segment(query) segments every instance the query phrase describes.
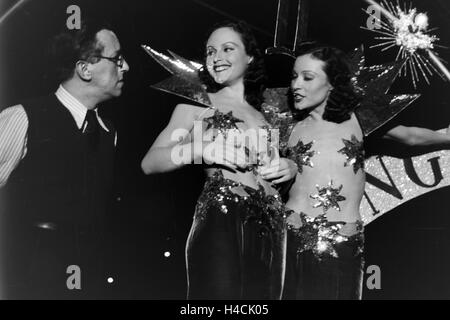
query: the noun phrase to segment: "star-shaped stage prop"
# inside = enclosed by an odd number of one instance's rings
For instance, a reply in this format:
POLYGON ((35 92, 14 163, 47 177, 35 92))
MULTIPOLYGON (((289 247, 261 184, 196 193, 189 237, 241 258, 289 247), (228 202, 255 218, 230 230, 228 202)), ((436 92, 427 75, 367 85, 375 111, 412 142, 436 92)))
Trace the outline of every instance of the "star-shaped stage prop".
POLYGON ((323 207, 324 214, 331 208, 336 209, 334 210, 340 211, 339 201, 340 202, 347 200, 345 197, 340 195, 341 190, 342 192, 343 185, 337 188, 333 188, 333 181, 331 181, 327 186, 322 188, 317 185, 318 194, 314 195, 310 195, 311 198, 318 201, 317 203, 313 205, 313 208, 323 207))
POLYGON ((349 64, 352 75, 352 81, 356 91, 361 98, 359 105, 355 110, 355 114, 357 118, 365 136, 367 136, 374 131, 382 126, 393 118, 407 107, 421 95, 417 94, 405 94, 395 95, 387 93, 398 75, 404 61, 399 61, 386 64, 365 67, 365 59, 363 47, 355 49, 353 53, 349 55, 349 64))
POLYGON ((200 64, 196 63, 183 58, 169 51, 173 58, 171 58, 157 51, 146 45, 142 45, 142 48, 157 62, 172 74, 171 77, 159 83, 151 86, 156 89, 183 97, 207 107, 212 108, 212 104, 205 89, 198 76, 198 71, 204 67, 200 64))
POLYGON ((315 154, 315 151, 311 149, 313 145, 313 142, 308 142, 310 143, 305 144, 300 140, 295 147, 289 147, 287 151, 286 157, 294 161, 297 165, 299 174, 303 172, 303 166, 315 167, 312 162, 311 159, 315 154))
POLYGON ((359 169, 364 170, 364 164, 365 156, 363 142, 358 140, 355 135, 351 135, 351 140, 342 139, 343 143, 344 143, 345 147, 339 150, 338 152, 346 156, 347 158, 344 165, 345 167, 352 166, 355 174, 357 173, 359 169))

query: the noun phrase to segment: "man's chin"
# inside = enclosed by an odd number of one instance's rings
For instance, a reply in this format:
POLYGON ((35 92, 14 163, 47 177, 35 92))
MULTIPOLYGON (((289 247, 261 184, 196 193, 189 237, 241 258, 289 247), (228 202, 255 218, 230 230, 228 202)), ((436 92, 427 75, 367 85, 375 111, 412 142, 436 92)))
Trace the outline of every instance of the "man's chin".
POLYGON ((122 88, 119 88, 115 90, 112 94, 113 97, 117 97, 121 96, 122 92, 122 88))

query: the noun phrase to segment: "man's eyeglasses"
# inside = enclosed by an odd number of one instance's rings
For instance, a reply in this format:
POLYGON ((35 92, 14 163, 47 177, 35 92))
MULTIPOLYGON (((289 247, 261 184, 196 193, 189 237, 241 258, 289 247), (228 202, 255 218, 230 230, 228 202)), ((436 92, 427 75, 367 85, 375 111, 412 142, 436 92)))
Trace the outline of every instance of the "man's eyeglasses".
POLYGON ((125 60, 123 56, 124 55, 120 55, 116 57, 107 57, 99 55, 93 57, 98 58, 109 60, 117 65, 117 67, 122 68, 124 64, 125 60))

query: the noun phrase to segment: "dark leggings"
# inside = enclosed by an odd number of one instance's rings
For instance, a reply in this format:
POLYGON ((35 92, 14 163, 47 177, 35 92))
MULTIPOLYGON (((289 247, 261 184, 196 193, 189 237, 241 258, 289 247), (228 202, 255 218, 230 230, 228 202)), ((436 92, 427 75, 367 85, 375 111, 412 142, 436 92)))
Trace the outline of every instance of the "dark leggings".
POLYGON ((284 294, 282 299, 317 300, 356 300, 361 299, 364 260, 363 255, 360 251, 361 243, 362 239, 355 237, 350 237, 348 241, 335 244, 334 248, 338 256, 337 258, 329 255, 324 255, 319 258, 311 249, 300 253, 298 251, 298 242, 293 232, 289 230, 288 235, 288 241, 286 275, 284 294))
POLYGON ((196 217, 193 223, 186 247, 186 252, 188 279, 188 299, 280 299, 282 290, 286 237, 286 233, 275 233, 267 226, 261 225, 258 221, 251 218, 251 211, 259 209, 244 202, 237 203, 230 201, 225 204, 227 208, 227 213, 222 212, 219 207, 211 207, 202 218, 196 217))

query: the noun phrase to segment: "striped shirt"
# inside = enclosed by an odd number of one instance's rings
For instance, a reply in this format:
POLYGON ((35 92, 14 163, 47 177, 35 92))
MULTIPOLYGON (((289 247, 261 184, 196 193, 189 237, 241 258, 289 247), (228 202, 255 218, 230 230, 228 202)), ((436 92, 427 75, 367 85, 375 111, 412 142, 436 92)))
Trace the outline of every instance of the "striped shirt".
MULTIPOLYGON (((27 154, 27 134, 29 122, 25 111, 22 105, 16 105, 3 110, 0 114, 0 188, 4 186, 13 170, 17 167, 20 162, 27 154)), ((58 99, 61 103, 71 114, 80 130, 84 132, 86 125, 85 119, 88 109, 79 101, 60 85, 55 94, 58 99)), ((99 116, 96 108, 95 111, 101 127, 108 132, 110 132, 99 116)), ((117 141, 117 134, 115 140, 115 146, 117 141)))

